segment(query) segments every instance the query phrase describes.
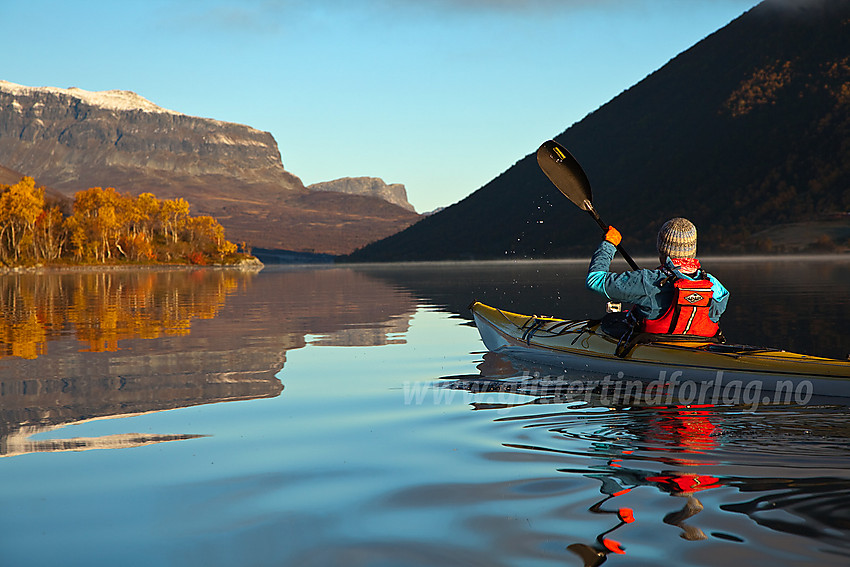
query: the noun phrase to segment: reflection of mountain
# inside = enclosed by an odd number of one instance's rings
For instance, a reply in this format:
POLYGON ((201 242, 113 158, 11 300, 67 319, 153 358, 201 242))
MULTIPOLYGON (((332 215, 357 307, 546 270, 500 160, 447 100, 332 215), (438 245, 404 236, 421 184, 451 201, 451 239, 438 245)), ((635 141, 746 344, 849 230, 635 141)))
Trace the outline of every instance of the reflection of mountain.
POLYGON ((736 479, 730 483, 744 493, 757 493, 751 500, 723 505, 721 510, 744 514, 760 525, 781 533, 805 536, 841 550, 841 554, 846 557, 850 554, 850 542, 846 536, 847 529, 850 519, 850 480, 832 477, 814 477, 802 479, 786 479, 778 478, 752 479, 748 478, 736 479))
MULTIPOLYGON (((311 344, 334 346, 374 346, 404 342, 393 335, 407 332, 409 317, 416 311, 417 299, 403 288, 348 268, 328 268, 273 271, 267 268, 252 283, 252 305, 255 310, 260 304, 269 314, 268 324, 274 327, 274 332, 293 336, 293 349, 305 345, 304 335, 312 335, 311 344)), ((236 299, 232 306, 237 306, 242 299, 236 299)))
POLYGON ((393 334, 402 334, 408 330, 408 320, 399 320, 389 321, 382 327, 376 328, 372 327, 364 328, 349 328, 322 335, 310 342, 314 345, 325 346, 373 346, 393 344, 405 344, 405 339, 401 337, 393 338, 388 335, 393 334))
POLYGON ((275 397, 284 389, 276 375, 283 367, 287 351, 309 344, 343 346, 401 343, 417 301, 406 292, 348 269, 270 271, 254 274, 225 270, 137 271, 31 275, 0 278, 0 308, 6 357, 0 359, 0 454, 129 446, 194 437, 181 434, 160 436, 125 434, 106 438, 34 441, 28 436, 85 420, 124 416, 218 402, 275 397))
POLYGON ((100 449, 130 448, 170 441, 193 439, 203 437, 202 435, 180 434, 140 434, 134 433, 110 435, 98 437, 63 439, 34 440, 30 437, 37 433, 43 433, 49 430, 35 427, 27 427, 3 439, 0 443, 0 456, 7 457, 39 452, 54 452, 77 451, 100 449))
POLYGON ((260 371, 244 368, 228 353, 211 365, 210 352, 141 352, 125 346, 135 338, 160 339, 188 336, 197 321, 215 318, 224 305, 227 297, 248 284, 252 274, 228 270, 137 270, 15 275, 0 278, 0 317, 5 358, 0 361, 0 454, 131 446, 187 437, 182 435, 119 435, 106 438, 34 441, 28 436, 89 419, 143 413, 212 402, 278 396, 283 386, 268 371, 274 365, 268 365, 260 371))

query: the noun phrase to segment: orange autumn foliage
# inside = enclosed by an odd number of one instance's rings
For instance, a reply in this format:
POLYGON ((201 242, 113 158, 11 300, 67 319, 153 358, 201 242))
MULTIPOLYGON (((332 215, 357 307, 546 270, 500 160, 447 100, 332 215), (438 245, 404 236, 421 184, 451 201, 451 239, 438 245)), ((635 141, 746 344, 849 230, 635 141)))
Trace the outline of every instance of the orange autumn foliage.
POLYGON ((198 265, 220 263, 234 259, 238 246, 226 240, 223 227, 210 216, 191 217, 189 203, 182 199, 161 200, 147 192, 135 197, 112 188, 95 187, 76 193, 71 214, 64 214, 58 205, 47 205, 44 198, 44 189, 36 186, 32 177, 25 177, 13 185, 0 185, 0 263, 9 266, 61 261, 78 263, 155 262, 187 262, 198 265))

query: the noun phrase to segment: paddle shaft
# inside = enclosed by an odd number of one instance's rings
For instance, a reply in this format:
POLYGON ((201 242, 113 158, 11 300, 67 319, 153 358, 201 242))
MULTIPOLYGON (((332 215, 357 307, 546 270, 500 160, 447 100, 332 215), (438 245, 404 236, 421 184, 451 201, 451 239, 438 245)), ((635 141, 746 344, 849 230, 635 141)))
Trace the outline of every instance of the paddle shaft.
MULTIPOLYGON (((585 209, 596 222, 604 232, 608 232, 609 226, 600 217, 589 200, 585 200, 585 209)), ((633 270, 638 270, 639 267, 629 254, 623 249, 621 245, 617 245, 616 247, 619 252, 633 270)))

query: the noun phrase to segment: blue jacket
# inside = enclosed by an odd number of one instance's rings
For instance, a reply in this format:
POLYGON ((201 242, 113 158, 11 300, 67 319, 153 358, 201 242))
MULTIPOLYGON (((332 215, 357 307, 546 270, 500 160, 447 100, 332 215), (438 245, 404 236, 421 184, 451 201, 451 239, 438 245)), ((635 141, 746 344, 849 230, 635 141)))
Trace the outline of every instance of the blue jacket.
MULTIPOLYGON (((632 303, 635 314, 645 319, 657 319, 666 312, 673 300, 673 284, 661 285, 672 273, 681 278, 692 280, 696 279, 680 272, 670 259, 666 259, 665 266, 654 269, 642 269, 620 273, 609 272, 610 264, 616 252, 616 246, 604 240, 596 250, 591 260, 586 281, 587 288, 603 295, 611 300, 632 303)), ((729 296, 728 290, 713 276, 706 273, 707 279, 712 282, 713 297, 709 309, 709 318, 717 323, 726 308, 729 296)))

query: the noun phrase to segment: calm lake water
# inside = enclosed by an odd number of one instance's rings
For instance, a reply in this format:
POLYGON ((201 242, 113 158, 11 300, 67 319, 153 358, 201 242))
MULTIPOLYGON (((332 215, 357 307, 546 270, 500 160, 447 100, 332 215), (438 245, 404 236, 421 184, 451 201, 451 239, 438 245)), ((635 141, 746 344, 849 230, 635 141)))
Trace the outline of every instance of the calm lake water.
MULTIPOLYGON (((579 318, 601 315, 605 305, 583 289, 586 262, 516 263, 268 268, 255 275, 213 270, 138 271, 1 276, 0 292, 0 566, 88 566, 561 565, 847 565, 850 561, 850 402, 768 407, 609 407, 491 387, 517 381, 527 370, 502 357, 486 353, 465 307, 474 299, 516 311, 579 318)), ((729 340, 842 358, 850 354, 850 258, 842 260, 704 261, 733 293, 722 327, 729 340)))

